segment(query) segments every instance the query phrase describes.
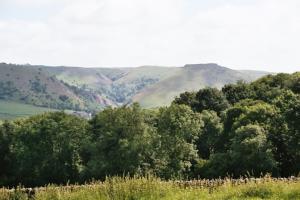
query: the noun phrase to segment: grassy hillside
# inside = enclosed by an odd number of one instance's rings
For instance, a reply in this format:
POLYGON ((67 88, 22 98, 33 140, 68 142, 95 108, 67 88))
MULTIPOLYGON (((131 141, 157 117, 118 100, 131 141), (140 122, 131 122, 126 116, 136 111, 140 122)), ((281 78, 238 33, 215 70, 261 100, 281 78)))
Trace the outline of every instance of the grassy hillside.
POLYGON ((174 97, 185 91, 195 91, 208 86, 213 87, 220 88, 224 85, 229 83, 233 83, 239 80, 249 81, 254 80, 268 73, 267 72, 245 71, 240 71, 234 70, 220 66, 216 64, 196 64, 194 65, 186 65, 183 67, 178 69, 174 75, 165 79, 142 91, 140 93, 133 97, 133 101, 139 102, 142 106, 147 107, 151 107, 167 105, 174 99, 174 97))
POLYGON ((103 98, 105 98, 109 105, 120 105, 135 101, 139 102, 146 107, 152 107, 164 105, 168 105, 174 97, 184 91, 198 90, 203 87, 207 86, 220 87, 227 83, 232 83, 241 80, 249 81, 254 80, 268 73, 267 72, 253 71, 244 71, 232 70, 228 68, 222 67, 216 64, 197 64, 195 65, 187 65, 183 67, 170 67, 148 66, 144 66, 133 68, 86 68, 52 67, 45 68, 50 72, 58 78, 58 79, 78 87, 86 87, 98 94, 103 98))
POLYGON ((222 67, 215 64, 207 64, 187 65, 183 67, 171 67, 145 66, 133 68, 91 68, 65 67, 61 66, 57 67, 24 65, 19 65, 0 63, 0 99, 5 100, 58 109, 86 110, 93 111, 99 110, 107 106, 117 106, 127 104, 135 101, 139 102, 145 107, 155 107, 169 104, 174 97, 184 91, 198 90, 206 86, 221 87, 227 83, 232 83, 241 80, 250 81, 260 77, 266 74, 266 72, 248 71, 240 71, 222 67))
POLYGON ((99 70, 96 68, 89 68, 69 67, 44 67, 44 69, 54 76, 56 76, 57 79, 62 80, 67 83, 71 85, 78 86, 80 87, 85 85, 90 87, 93 88, 97 87, 100 85, 108 85, 112 83, 112 80, 107 76, 99 70))
MULTIPOLYGON (((74 73, 73 67, 67 72, 71 76, 64 76, 64 79, 59 79, 59 76, 48 71, 46 66, 19 65, 0 63, 0 99, 35 105, 38 106, 49 107, 59 109, 88 110, 97 110, 109 104, 99 94, 82 87, 72 87, 72 84, 68 84, 69 81, 74 73)), ((77 73, 78 75, 82 74, 83 79, 85 74, 90 74, 89 70, 84 69, 77 73)), ((77 80, 81 80, 79 76, 77 80)), ((60 71, 60 68, 55 69, 60 71)))
POLYGON ((73 107, 84 108, 84 102, 72 91, 64 84, 55 77, 50 75, 41 68, 33 68, 29 66, 23 65, 2 64, 0 66, 0 99, 14 101, 38 106, 42 106, 56 108, 75 108, 73 107))
POLYGON ((13 119, 21 117, 25 117, 34 115, 46 112, 55 111, 57 111, 54 109, 39 107, 31 105, 8 101, 6 101, 0 100, 0 118, 1 120, 8 119, 13 119))
POLYGON ((180 69, 181 68, 173 67, 169 67, 151 66, 142 66, 140 67, 128 69, 130 70, 122 77, 115 82, 120 83, 130 83, 135 81, 140 78, 157 80, 158 81, 163 80, 172 76, 176 74, 180 69))
POLYGON ((117 105, 125 104, 131 101, 131 98, 142 90, 160 81, 170 77, 176 74, 180 69, 175 67, 169 68, 170 67, 148 66, 141 66, 143 67, 129 68, 89 68, 67 67, 45 67, 45 71, 46 70, 53 75, 58 79, 63 81, 73 86, 81 88, 86 88, 92 91, 100 96, 106 100, 108 105, 116 106, 117 105))

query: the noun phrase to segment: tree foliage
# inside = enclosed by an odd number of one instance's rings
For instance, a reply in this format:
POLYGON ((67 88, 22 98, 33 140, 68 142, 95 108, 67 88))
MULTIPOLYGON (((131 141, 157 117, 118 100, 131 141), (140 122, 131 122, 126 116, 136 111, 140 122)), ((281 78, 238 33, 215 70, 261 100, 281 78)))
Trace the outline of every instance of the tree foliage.
POLYGON ((145 159, 148 152, 151 141, 150 135, 152 131, 150 127, 145 122, 145 114, 138 104, 134 104, 129 107, 124 106, 120 108, 109 108, 97 114, 91 121, 91 138, 89 151, 90 157, 87 163, 87 173, 92 177, 103 178, 107 175, 121 175, 125 173, 136 174, 140 168, 146 168, 147 164, 145 159))
POLYGON ((26 186, 44 185, 50 183, 63 184, 69 182, 82 182, 94 179, 103 179, 107 176, 127 174, 131 175, 152 173, 164 179, 205 177, 210 178, 229 176, 237 177, 246 175, 259 176, 270 172, 274 176, 285 176, 298 175, 300 171, 300 100, 299 87, 300 73, 288 74, 269 75, 251 83, 239 82, 232 84, 226 85, 220 90, 213 88, 205 88, 195 92, 186 92, 177 97, 171 106, 148 110, 143 109, 136 103, 116 108, 107 108, 97 114, 89 121, 60 112, 43 114, 24 119, 12 121, 5 121, 0 123, 0 186, 15 186, 21 183, 26 186))
POLYGON ((200 115, 198 113, 194 113, 188 106, 182 105, 175 105, 175 104, 167 108, 162 108, 159 110, 157 126, 157 131, 159 134, 159 146, 156 147, 158 151, 158 158, 161 165, 159 166, 160 170, 159 174, 166 178, 177 177, 183 176, 190 173, 193 161, 195 161, 198 157, 195 142, 198 138, 200 133, 201 123, 200 115))
MULTIPOLYGON (((87 123, 85 120, 59 112, 35 116, 28 119, 11 123, 8 122, 3 124, 1 130, 1 143, 11 141, 10 147, 5 149, 9 152, 9 161, 4 164, 10 166, 11 174, 9 182, 22 183, 26 185, 41 185, 49 183, 67 183, 68 181, 73 182, 79 179, 79 176, 81 168, 81 159, 79 154, 87 128, 87 123)), ((1 161, 5 161, 5 159, 1 159, 1 161)))

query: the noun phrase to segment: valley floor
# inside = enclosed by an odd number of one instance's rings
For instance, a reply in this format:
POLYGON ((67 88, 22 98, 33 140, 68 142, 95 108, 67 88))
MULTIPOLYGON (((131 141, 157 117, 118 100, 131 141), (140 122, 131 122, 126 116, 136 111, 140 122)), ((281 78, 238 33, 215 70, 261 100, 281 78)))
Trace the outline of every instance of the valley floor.
POLYGON ((162 199, 167 200, 186 199, 190 200, 207 199, 215 200, 236 199, 277 199, 296 200, 300 199, 300 178, 280 179, 265 178, 259 179, 219 179, 211 181, 207 180, 181 181, 164 181, 154 178, 122 178, 117 177, 113 178, 108 178, 105 182, 101 182, 85 185, 61 186, 62 187, 50 186, 34 189, 18 189, 14 190, 0 189, 0 200, 13 199, 21 199, 50 200, 70 200, 74 199, 79 200, 106 200, 110 199, 119 200, 132 200, 145 199, 149 200, 162 199))

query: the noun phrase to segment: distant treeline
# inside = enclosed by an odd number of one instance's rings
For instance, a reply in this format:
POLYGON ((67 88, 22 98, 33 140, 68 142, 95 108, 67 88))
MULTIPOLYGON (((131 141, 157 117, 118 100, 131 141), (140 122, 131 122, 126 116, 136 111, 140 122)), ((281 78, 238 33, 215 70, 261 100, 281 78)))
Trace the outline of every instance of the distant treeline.
POLYGON ((90 121, 60 112, 43 114, 20 120, 0 122, 0 186, 15 186, 19 184, 30 186, 44 185, 50 183, 62 184, 88 181, 94 179, 102 180, 107 176, 145 174, 150 173, 165 179, 213 178, 229 176, 236 177, 247 175, 258 177, 268 173, 276 177, 299 176, 300 168, 300 73, 269 75, 251 83, 239 82, 232 84, 226 85, 220 90, 213 88, 205 88, 195 92, 186 92, 177 97, 170 106, 156 109, 143 109, 137 104, 115 108, 108 108, 98 113, 90 121))

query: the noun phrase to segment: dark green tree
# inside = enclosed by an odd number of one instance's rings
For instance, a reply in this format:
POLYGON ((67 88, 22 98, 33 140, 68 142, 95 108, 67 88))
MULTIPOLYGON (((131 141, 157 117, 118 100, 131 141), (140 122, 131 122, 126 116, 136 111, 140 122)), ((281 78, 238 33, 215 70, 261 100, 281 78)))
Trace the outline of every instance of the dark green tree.
POLYGON ((277 163, 273 155, 271 147, 267 139, 267 134, 263 128, 258 125, 249 124, 239 128, 235 130, 235 134, 231 141, 229 148, 226 153, 218 153, 211 155, 210 159, 202 164, 197 166, 198 176, 208 178, 213 178, 231 176, 236 178, 241 176, 248 175, 258 177, 264 174, 269 173, 273 173, 273 175, 277 175, 277 163))
POLYGON ((202 112, 204 110, 212 110, 218 113, 219 115, 222 111, 226 110, 229 106, 229 104, 222 92, 215 88, 206 88, 199 90, 196 94, 196 102, 192 107, 193 110, 198 112, 202 112))
POLYGON ((280 173, 282 176, 297 175, 300 170, 299 164, 300 160, 300 122, 299 118, 300 114, 300 96, 295 94, 288 90, 281 94, 278 98, 274 99, 273 103, 280 110, 280 114, 278 118, 277 123, 270 135, 270 139, 274 147, 273 151, 277 161, 278 161, 280 168, 280 173))
POLYGON ((204 159, 209 159, 210 155, 222 150, 223 144, 223 125, 220 118, 217 114, 217 112, 204 110, 201 114, 201 118, 203 122, 203 126, 200 132, 201 132, 198 139, 197 139, 196 143, 199 157, 203 158, 204 159))
POLYGON ((276 124, 276 120, 279 114, 277 109, 273 105, 257 100, 255 101, 247 99, 242 101, 241 101, 231 108, 227 110, 224 116, 224 132, 227 138, 227 142, 233 137, 236 129, 242 126, 245 126, 249 124, 256 124, 262 126, 266 130, 271 130, 274 126, 276 124))
POLYGON ((169 107, 159 109, 157 129, 160 139, 159 146, 156 147, 158 151, 157 157, 159 161, 159 175, 166 178, 177 177, 188 175, 191 171, 192 167, 192 163, 198 159, 197 151, 196 147, 195 142, 199 136, 200 131, 202 124, 202 122, 199 114, 192 111, 189 106, 183 105, 178 105, 174 104, 169 107))
POLYGON ((229 153, 232 162, 230 164, 230 169, 228 169, 228 173, 233 175, 236 177, 243 175, 249 174, 253 176, 257 177, 263 174, 270 173, 277 175, 277 164, 273 156, 271 147, 267 140, 267 134, 265 130, 261 127, 257 125, 248 124, 239 128, 235 131, 235 137, 233 138, 231 147, 229 153))
POLYGON ((254 98, 255 94, 255 93, 250 86, 250 85, 242 81, 239 81, 235 84, 229 84, 225 85, 222 89, 222 91, 226 97, 227 100, 232 104, 234 104, 244 99, 247 99, 254 98))
POLYGON ((85 141, 87 126, 87 122, 83 119, 78 118, 74 116, 68 115, 62 112, 57 112, 55 113, 47 113, 42 115, 38 115, 27 119, 18 127, 16 140, 13 147, 13 152, 16 157, 16 161, 14 164, 14 173, 16 177, 16 184, 21 183, 27 186, 42 185, 52 183, 61 183, 74 182, 78 180, 82 166, 80 155, 80 148, 85 141))
POLYGON ((16 127, 15 123, 7 121, 6 121, 0 124, 0 186, 5 186, 9 185, 9 186, 13 185, 13 183, 15 176, 13 171, 12 169, 14 161, 15 163, 15 158, 13 152, 12 153, 12 148, 14 141, 16 131, 16 127))
POLYGON ((181 104, 188 105, 188 106, 193 107, 195 105, 196 101, 196 92, 184 92, 179 95, 179 97, 176 97, 173 102, 173 103, 177 104, 181 104))
POLYGON ((124 106, 119 108, 108 108, 97 114, 90 122, 91 126, 92 140, 89 151, 90 151, 90 159, 87 164, 86 172, 87 176, 95 178, 103 178, 107 175, 121 175, 125 173, 134 174, 139 172, 139 170, 145 170, 148 166, 146 158, 150 151, 149 146, 151 143, 151 134, 152 129, 145 123, 145 114, 138 104, 134 104, 128 107, 124 106))

